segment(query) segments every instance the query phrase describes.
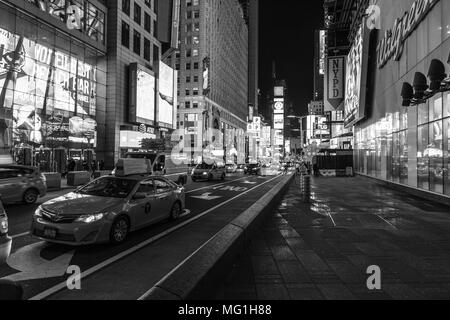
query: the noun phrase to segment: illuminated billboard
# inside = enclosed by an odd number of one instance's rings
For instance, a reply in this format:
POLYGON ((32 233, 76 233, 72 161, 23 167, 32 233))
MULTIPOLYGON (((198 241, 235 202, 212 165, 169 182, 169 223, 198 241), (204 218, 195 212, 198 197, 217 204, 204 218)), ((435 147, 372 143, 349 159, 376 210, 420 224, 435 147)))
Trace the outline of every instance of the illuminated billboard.
POLYGON ((274 104, 274 114, 284 114, 284 99, 275 99, 274 104))
POLYGON ((159 103, 158 112, 158 121, 160 124, 164 124, 171 128, 173 127, 174 111, 174 70, 167 65, 160 61, 159 68, 159 92, 158 99, 159 103))
POLYGON ((274 114, 274 129, 284 129, 284 115, 282 114, 274 114))
POLYGON ((129 122, 138 122, 143 123, 155 121, 155 76, 141 66, 136 63, 130 64, 130 95, 129 118, 129 122))
POLYGON ((365 117, 366 101, 366 93, 369 47, 369 31, 365 27, 366 24, 364 20, 359 28, 347 58, 346 63, 346 73, 345 116, 345 126, 348 127, 352 126, 361 120, 365 117))
POLYGON ((65 111, 74 112, 85 115, 95 115, 96 104, 97 71, 95 66, 78 59, 65 52, 45 46, 23 36, 18 36, 0 28, 0 88, 2 88, 1 107, 31 108, 42 109, 46 106, 47 110, 55 109, 65 111))
POLYGON ((326 31, 324 30, 320 30, 319 33, 319 49, 320 53, 319 64, 319 73, 322 75, 326 74, 325 73, 325 68, 326 48, 326 31))
POLYGON ((284 87, 280 86, 276 87, 274 87, 274 97, 284 97, 284 87))

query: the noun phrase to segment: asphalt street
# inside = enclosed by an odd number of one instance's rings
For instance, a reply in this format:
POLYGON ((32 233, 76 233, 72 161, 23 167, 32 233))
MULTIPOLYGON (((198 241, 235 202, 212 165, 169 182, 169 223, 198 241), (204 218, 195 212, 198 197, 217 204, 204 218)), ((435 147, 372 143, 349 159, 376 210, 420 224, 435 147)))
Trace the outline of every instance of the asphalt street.
POLYGON ((10 222, 10 234, 13 238, 13 249, 7 265, 0 267, 0 279, 8 279, 18 281, 23 286, 26 299, 138 299, 156 283, 210 239, 226 225, 260 198, 280 181, 281 177, 264 177, 236 175, 229 175, 225 181, 197 182, 189 182, 186 186, 186 211, 180 219, 174 222, 163 222, 131 234, 127 242, 119 246, 99 245, 76 247, 48 244, 32 237, 28 233, 33 213, 40 204, 69 192, 70 190, 50 193, 33 206, 11 205, 6 207, 10 222), (82 273, 81 290, 68 290, 66 282, 70 275, 67 271, 68 266, 78 266, 82 273))

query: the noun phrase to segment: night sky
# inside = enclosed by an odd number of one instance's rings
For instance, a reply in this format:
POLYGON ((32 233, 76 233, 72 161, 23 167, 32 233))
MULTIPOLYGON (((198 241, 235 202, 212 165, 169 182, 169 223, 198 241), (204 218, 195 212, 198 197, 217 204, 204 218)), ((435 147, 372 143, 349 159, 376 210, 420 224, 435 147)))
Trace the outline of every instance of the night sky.
POLYGON ((271 89, 272 61, 276 62, 278 79, 286 79, 289 92, 296 114, 307 114, 307 104, 312 100, 313 92, 314 30, 323 28, 323 0, 309 0, 305 1, 293 0, 260 0, 260 83, 261 93, 264 97, 271 89))

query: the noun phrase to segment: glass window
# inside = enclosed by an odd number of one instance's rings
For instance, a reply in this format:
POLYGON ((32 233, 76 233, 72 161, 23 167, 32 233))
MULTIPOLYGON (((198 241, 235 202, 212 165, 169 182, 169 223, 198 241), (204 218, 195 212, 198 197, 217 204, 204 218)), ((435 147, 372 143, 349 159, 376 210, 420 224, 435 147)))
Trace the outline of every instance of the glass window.
POLYGON ((130 15, 130 0, 122 0, 122 10, 125 14, 130 15))
POLYGON ((164 193, 170 191, 171 191, 172 188, 171 188, 170 184, 163 180, 155 179, 154 181, 157 195, 158 194, 164 193))
POLYGON ((146 181, 141 183, 136 193, 137 194, 143 194, 147 197, 154 195, 155 191, 155 187, 153 181, 146 181))
POLYGON ((428 102, 426 102, 426 103, 418 105, 418 123, 419 125, 424 124, 429 122, 429 117, 428 102))
POLYGON ((393 155, 391 160, 392 162, 392 181, 399 183, 400 181, 400 147, 401 149, 400 142, 399 133, 393 133, 393 155))
POLYGON ((429 121, 432 121, 441 119, 443 114, 442 112, 443 110, 443 103, 442 94, 437 94, 436 96, 431 99, 430 100, 430 106, 429 110, 430 114, 429 117, 429 121))
POLYGON ((444 131, 444 154, 443 152, 444 158, 444 185, 445 183, 444 190, 445 188, 444 193, 449 196, 450 196, 450 118, 448 118, 443 121, 444 128, 443 133, 444 131))
POLYGON ((408 131, 406 130, 399 133, 399 154, 400 166, 399 170, 400 178, 400 183, 403 184, 407 184, 408 182, 408 141, 407 139, 408 135, 408 131))
POLYGON ((148 13, 144 13, 144 28, 147 32, 151 33, 151 17, 148 13))
POLYGON ((428 147, 428 141, 429 137, 428 130, 428 125, 423 125, 418 127, 418 142, 417 169, 418 183, 418 187, 425 190, 429 190, 429 159, 427 151, 428 147))
POLYGON ((446 92, 444 95, 444 100, 443 98, 444 106, 444 117, 449 117, 450 115, 450 92, 446 92))
POLYGON ((430 160, 430 191, 443 194, 443 134, 442 121, 436 121, 429 124, 429 145, 427 150, 427 154, 430 160))
POLYGON ((134 29, 133 44, 133 50, 136 54, 140 55, 141 53, 141 36, 139 32, 135 30, 134 29))
POLYGON ((144 39, 144 59, 148 61, 150 61, 151 57, 151 43, 149 39, 145 38, 144 39))
POLYGON ((128 48, 129 48, 130 38, 130 28, 128 24, 126 22, 122 21, 122 45, 128 48))
POLYGON ((142 14, 141 12, 141 8, 136 2, 134 5, 134 21, 140 25, 141 23, 141 18, 142 14))

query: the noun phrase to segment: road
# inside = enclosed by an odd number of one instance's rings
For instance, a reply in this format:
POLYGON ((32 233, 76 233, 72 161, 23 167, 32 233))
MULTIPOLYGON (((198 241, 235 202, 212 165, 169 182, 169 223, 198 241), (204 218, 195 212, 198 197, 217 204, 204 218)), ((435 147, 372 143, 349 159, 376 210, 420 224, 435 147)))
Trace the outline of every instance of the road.
POLYGON ((32 214, 41 203, 71 191, 69 190, 50 193, 33 206, 15 205, 6 207, 10 222, 10 234, 13 238, 13 246, 12 253, 7 265, 0 267, 0 279, 8 279, 18 281, 23 286, 26 299, 138 299, 149 289, 211 238, 225 226, 277 184, 282 177, 265 177, 230 175, 223 181, 199 182, 186 184, 186 202, 187 212, 176 222, 163 222, 131 234, 127 242, 119 246, 105 245, 95 245, 76 248, 45 243, 28 235, 32 214), (82 273, 81 290, 68 290, 66 282, 70 275, 66 273, 68 266, 78 266, 82 273))

